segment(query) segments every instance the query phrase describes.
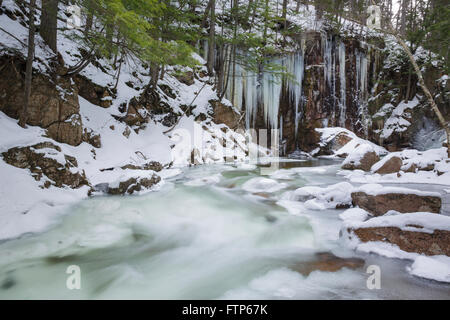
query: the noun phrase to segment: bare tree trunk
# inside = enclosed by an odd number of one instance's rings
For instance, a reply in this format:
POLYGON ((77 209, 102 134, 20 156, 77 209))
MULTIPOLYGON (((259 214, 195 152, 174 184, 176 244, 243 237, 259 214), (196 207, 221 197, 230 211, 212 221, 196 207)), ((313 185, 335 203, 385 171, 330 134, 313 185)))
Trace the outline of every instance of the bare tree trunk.
POLYGON ((210 8, 210 24, 209 39, 208 52, 208 56, 207 67, 209 75, 212 76, 214 72, 214 68, 215 40, 215 7, 216 5, 215 0, 210 0, 211 7, 210 8))
POLYGON ((288 0, 283 0, 282 9, 282 15, 283 27, 286 28, 287 11, 287 8, 288 0))
POLYGON ((393 31, 391 27, 390 28, 399 44, 400 44, 408 56, 409 59, 419 80, 419 84, 421 88, 428 100, 439 121, 440 125, 442 126, 446 133, 447 137, 447 149, 448 157, 450 157, 450 128, 446 123, 444 118, 442 114, 437 106, 431 93, 427 87, 423 78, 422 72, 409 48, 402 38, 398 34, 393 31))
POLYGON ((201 26, 201 28, 204 28, 206 25, 207 19, 210 14, 211 7, 213 4, 215 7, 215 0, 209 0, 209 1, 205 10, 202 21, 201 26), (214 1, 214 4, 213 3, 214 1))
POLYGON ((151 63, 150 70, 151 79, 150 80, 151 90, 155 92, 156 88, 158 82, 160 70, 160 66, 159 65, 155 63, 151 63))
POLYGON ((35 10, 36 0, 30 0, 29 9, 29 28, 28 45, 28 49, 26 65, 25 83, 24 98, 24 103, 19 118, 19 125, 25 128, 28 116, 27 110, 31 94, 32 76, 32 67, 34 58, 35 48, 35 31, 34 16, 35 10))
POLYGON ((41 14, 40 33, 47 45, 51 48, 54 53, 57 53, 57 22, 58 4, 58 0, 42 0, 42 9, 41 14))

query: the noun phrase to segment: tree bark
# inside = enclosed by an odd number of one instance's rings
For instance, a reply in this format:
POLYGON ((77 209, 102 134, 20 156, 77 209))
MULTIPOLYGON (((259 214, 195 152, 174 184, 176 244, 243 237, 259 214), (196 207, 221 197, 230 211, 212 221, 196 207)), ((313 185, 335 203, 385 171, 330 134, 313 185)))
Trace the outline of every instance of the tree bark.
POLYGON ((40 27, 40 33, 45 42, 51 48, 54 53, 57 53, 57 22, 58 4, 58 0, 42 0, 41 22, 40 27))
POLYGON ((413 55, 404 41, 397 33, 393 32, 394 35, 397 41, 402 47, 406 53, 411 63, 418 78, 420 87, 425 94, 430 104, 432 109, 435 113, 438 119, 440 124, 446 132, 447 138, 447 149, 448 157, 450 157, 450 127, 447 125, 445 120, 436 103, 435 102, 433 97, 426 85, 421 71, 413 55))
POLYGON ((209 75, 212 76, 214 72, 215 49, 215 7, 216 5, 215 0, 210 0, 211 5, 210 10, 210 24, 209 39, 208 52, 208 56, 207 67, 209 75))
POLYGON ((283 0, 282 9, 282 14, 283 28, 286 28, 287 10, 287 8, 288 0, 283 0))
POLYGON ((28 45, 28 49, 26 65, 25 83, 24 96, 24 103, 19 118, 19 125, 25 128, 28 116, 27 110, 31 94, 32 76, 32 67, 34 58, 35 48, 35 30, 34 17, 36 0, 30 0, 29 9, 29 28, 28 45))

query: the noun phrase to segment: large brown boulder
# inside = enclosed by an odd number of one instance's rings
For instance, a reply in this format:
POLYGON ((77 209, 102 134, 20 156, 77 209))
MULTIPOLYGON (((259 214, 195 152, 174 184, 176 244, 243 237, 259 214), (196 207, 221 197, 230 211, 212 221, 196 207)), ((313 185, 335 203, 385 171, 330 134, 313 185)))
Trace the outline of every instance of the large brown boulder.
POLYGON ((441 208, 441 198, 436 196, 425 196, 414 194, 396 193, 392 193, 373 195, 368 194, 364 192, 353 192, 351 195, 353 205, 358 206, 376 216, 382 215, 391 210, 397 211, 401 213, 416 212, 426 212, 439 213, 441 208))
POLYGON ((343 163, 342 168, 346 170, 355 170, 357 169, 365 171, 369 171, 374 164, 380 160, 378 154, 374 151, 372 147, 366 144, 358 146, 352 153, 350 153, 343 163))
POLYGON ((346 230, 356 235, 362 242, 379 241, 397 245, 401 250, 409 252, 415 252, 427 255, 445 255, 450 256, 450 231, 442 230, 435 230, 431 233, 425 232, 403 230, 397 227, 385 226, 381 227, 359 228, 346 230))
MULTIPOLYGON (((78 91, 69 78, 62 77, 55 74, 51 76, 43 73, 34 72, 32 80, 32 86, 31 95, 27 112, 28 115, 27 124, 41 127, 47 130, 48 136, 56 141, 76 146, 82 142, 82 121, 79 112, 78 91)), ((6 56, 0 57, 0 68, 2 72, 0 79, 0 110, 13 118, 18 119, 24 103, 24 85, 25 63, 24 58, 18 55, 14 56, 6 56)))
POLYGON ((233 107, 228 106, 217 100, 211 100, 210 103, 213 108, 213 121, 218 124, 224 124, 233 129, 237 129, 243 126, 240 123, 241 116, 235 111, 233 107))
POLYGON ((403 163, 402 159, 396 156, 393 156, 383 164, 380 168, 375 171, 375 173, 381 174, 385 174, 396 173, 400 171, 403 164, 403 163))
POLYGON ((16 167, 24 169, 29 169, 33 177, 39 182, 44 176, 48 178, 45 182, 43 186, 47 188, 51 185, 58 187, 68 186, 72 188, 78 188, 84 185, 90 185, 84 173, 73 173, 71 169, 78 166, 77 160, 73 157, 68 155, 64 155, 65 163, 64 165, 51 157, 46 156, 46 153, 41 152, 44 148, 48 152, 55 154, 60 153, 61 149, 50 142, 43 142, 32 146, 11 148, 7 152, 1 153, 5 162, 16 167))

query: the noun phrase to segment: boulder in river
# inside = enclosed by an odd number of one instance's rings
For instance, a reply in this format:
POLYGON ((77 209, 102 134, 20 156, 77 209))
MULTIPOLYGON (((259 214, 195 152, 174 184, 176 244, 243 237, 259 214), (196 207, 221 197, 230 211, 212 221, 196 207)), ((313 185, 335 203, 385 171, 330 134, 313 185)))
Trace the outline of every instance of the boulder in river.
POLYGON ((379 168, 374 172, 380 174, 385 174, 396 173, 400 171, 403 164, 402 159, 396 156, 393 156, 388 160, 379 168))
POLYGON ((353 192, 351 195, 353 205, 357 206, 376 216, 383 215, 392 209, 401 213, 416 212, 424 212, 439 213, 441 208, 441 198, 437 196, 400 193, 388 193, 372 195, 364 192, 353 192))
POLYGON ((109 184, 106 189, 104 184, 99 184, 97 190, 107 190, 107 193, 114 195, 123 195, 127 193, 130 194, 141 191, 145 189, 149 189, 161 181, 161 179, 158 175, 154 174, 150 178, 144 177, 141 178, 137 177, 133 177, 128 179, 124 181, 119 182, 116 186, 111 187, 109 184))
POLYGON ((353 270, 361 268, 364 266, 365 262, 363 259, 355 258, 340 258, 329 252, 321 252, 315 254, 312 260, 296 264, 292 269, 306 276, 312 272, 317 270, 325 272, 334 272, 338 271, 343 268, 347 268, 353 270))
POLYGON ((355 236, 362 242, 384 242, 396 245, 403 251, 429 255, 445 255, 450 256, 450 217, 424 212, 417 212, 415 213, 399 214, 391 216, 376 217, 363 222, 354 222, 347 226, 346 225, 348 237, 352 240, 355 236))
POLYGON ((368 144, 362 144, 356 148, 346 158, 343 163, 342 168, 348 170, 352 170, 359 169, 365 171, 369 171, 374 164, 380 160, 378 155, 373 148, 373 147, 368 144))

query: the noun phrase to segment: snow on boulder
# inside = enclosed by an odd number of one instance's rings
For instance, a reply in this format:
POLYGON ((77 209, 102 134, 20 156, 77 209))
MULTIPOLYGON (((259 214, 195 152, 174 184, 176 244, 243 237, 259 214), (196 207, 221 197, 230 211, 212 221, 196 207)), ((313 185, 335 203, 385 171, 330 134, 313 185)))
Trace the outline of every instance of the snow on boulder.
POLYGON ((402 159, 397 156, 388 156, 384 159, 380 161, 373 165, 371 171, 380 174, 385 174, 396 173, 400 171, 403 164, 402 159))
POLYGON ((362 222, 366 221, 369 217, 369 213, 366 211, 360 208, 350 208, 345 211, 339 215, 340 219, 341 219, 345 221, 355 221, 362 222))
POLYGON ((378 242, 396 245, 401 250, 407 252, 411 252, 428 255, 445 255, 450 256, 450 217, 426 212, 419 212, 403 214, 393 212, 388 216, 376 217, 363 222, 355 220, 345 220, 341 234, 354 244, 374 242, 378 242))
POLYGON ((351 207, 351 198, 350 194, 352 189, 352 185, 346 182, 342 182, 325 188, 310 186, 299 188, 294 191, 290 191, 283 195, 284 200, 299 201, 305 202, 305 206, 310 210, 339 209, 351 207))
POLYGON ((246 191, 254 193, 265 192, 275 192, 280 190, 288 186, 284 183, 280 183, 274 180, 262 177, 258 177, 249 180, 242 185, 242 189, 246 191))
POLYGON ((352 204, 366 210, 373 215, 378 216, 383 215, 389 211, 394 210, 403 213, 423 211, 435 213, 439 213, 441 208, 441 198, 439 193, 433 192, 426 192, 407 188, 391 187, 387 187, 377 184, 367 184, 353 190, 351 194, 352 204))
POLYGON ((391 153, 372 166, 371 171, 374 173, 385 174, 396 173, 400 171, 411 173, 415 173, 418 171, 434 171, 436 174, 441 175, 450 171, 450 160, 448 160, 446 148, 440 148, 436 149, 432 149, 425 151, 420 151, 412 149, 391 153))
POLYGON ((348 170, 354 170, 359 169, 365 171, 370 171, 371 167, 380 160, 379 156, 371 145, 367 144, 361 144, 352 151, 346 158, 343 163, 342 168, 348 170))
MULTIPOLYGON (((114 195, 120 195, 138 193, 142 193, 149 190, 161 181, 161 179, 157 174, 152 174, 151 177, 132 177, 126 180, 114 183, 107 186, 106 190, 100 190, 105 191, 109 194, 114 195)), ((106 187, 105 184, 100 184, 101 188, 106 187)))
POLYGON ((310 153, 314 156, 327 155, 336 156, 342 158, 346 157, 356 148, 360 145, 365 144, 372 146, 377 155, 384 155, 388 153, 386 149, 375 144, 367 140, 360 138, 354 133, 344 128, 336 127, 329 128, 318 128, 314 130, 320 134, 320 141, 318 147, 310 153))
POLYGON ((415 259, 413 264, 406 269, 411 275, 419 277, 433 280, 443 282, 450 283, 450 258, 445 256, 428 257, 426 256, 420 256, 415 259))

